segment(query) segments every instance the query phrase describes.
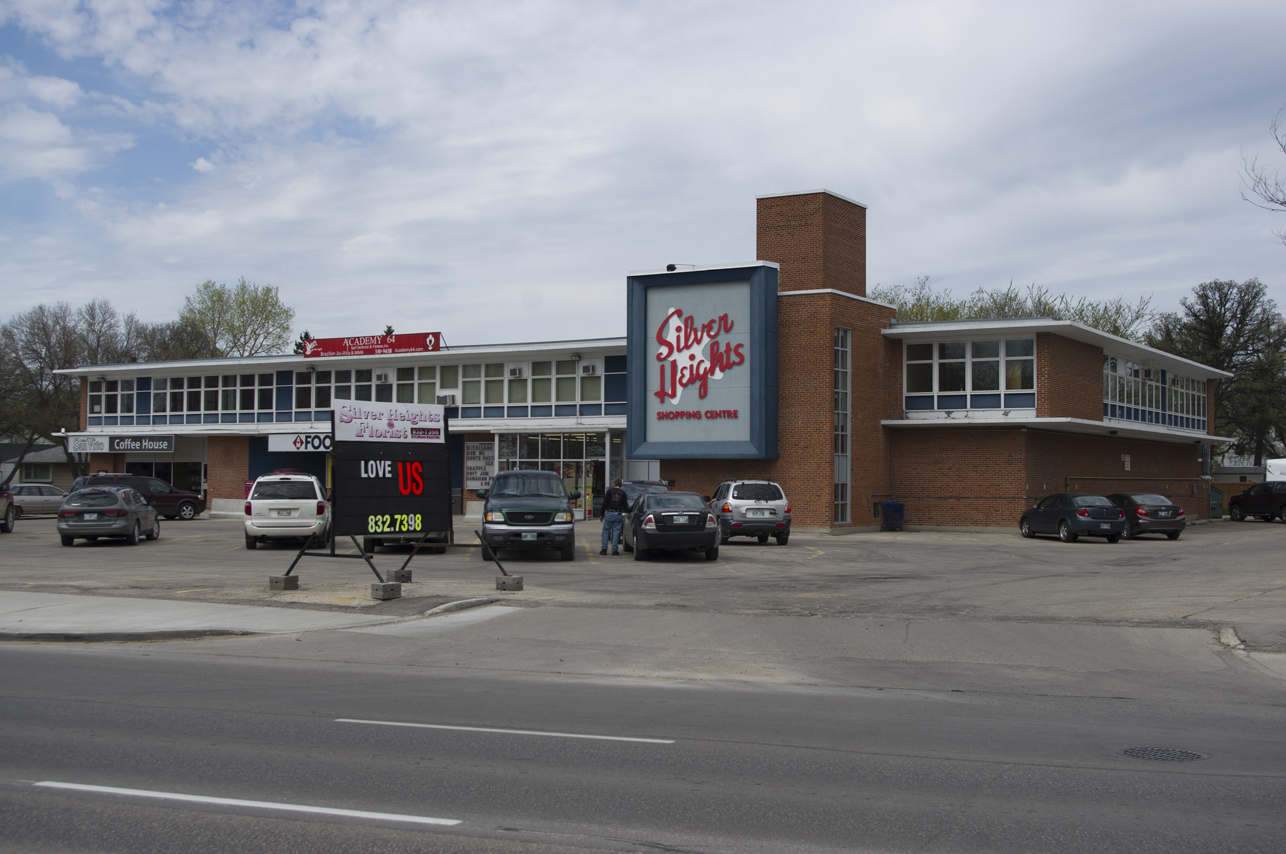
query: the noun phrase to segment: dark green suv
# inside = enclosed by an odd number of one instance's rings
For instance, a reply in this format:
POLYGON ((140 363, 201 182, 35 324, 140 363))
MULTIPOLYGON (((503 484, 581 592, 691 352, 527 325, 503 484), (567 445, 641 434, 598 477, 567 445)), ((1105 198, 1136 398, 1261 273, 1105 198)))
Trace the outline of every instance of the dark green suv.
POLYGON ((485 501, 483 512, 483 540, 487 547, 497 551, 503 549, 557 549, 562 559, 569 561, 574 559, 575 538, 571 502, 580 498, 579 490, 568 493, 561 478, 552 471, 512 471, 497 474, 489 489, 477 490, 477 496, 485 501))

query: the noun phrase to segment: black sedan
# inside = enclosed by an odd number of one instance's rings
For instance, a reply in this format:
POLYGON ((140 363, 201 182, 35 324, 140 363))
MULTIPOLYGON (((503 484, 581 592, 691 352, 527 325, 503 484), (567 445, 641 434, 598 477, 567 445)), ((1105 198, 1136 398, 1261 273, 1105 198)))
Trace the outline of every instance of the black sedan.
POLYGON ((703 553, 708 561, 718 559, 720 533, 718 523, 698 494, 682 492, 667 492, 656 494, 644 493, 638 497, 624 526, 623 533, 625 551, 632 551, 635 560, 644 560, 650 552, 668 550, 695 550, 703 553))
POLYGON ((1186 516, 1183 508, 1161 495, 1150 493, 1119 493, 1107 496, 1110 501, 1125 512, 1126 527, 1122 534, 1124 539, 1131 539, 1143 534, 1153 533, 1164 534, 1171 540, 1178 539, 1186 526, 1186 516))
POLYGON ((1023 513, 1019 523, 1022 536, 1030 538, 1040 534, 1057 534, 1063 542, 1075 542, 1080 535, 1104 537, 1111 544, 1119 541, 1125 529, 1125 512, 1103 496, 1095 495, 1060 493, 1046 497, 1023 513))

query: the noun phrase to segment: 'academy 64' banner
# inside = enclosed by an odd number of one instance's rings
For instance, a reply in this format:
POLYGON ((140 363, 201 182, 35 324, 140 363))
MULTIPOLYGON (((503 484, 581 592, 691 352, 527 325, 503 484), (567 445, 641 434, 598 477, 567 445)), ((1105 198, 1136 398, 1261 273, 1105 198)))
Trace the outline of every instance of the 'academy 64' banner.
POLYGON ((380 355, 417 352, 435 352, 441 349, 441 332, 419 333, 366 336, 357 336, 342 338, 311 339, 304 342, 304 357, 312 357, 380 355))

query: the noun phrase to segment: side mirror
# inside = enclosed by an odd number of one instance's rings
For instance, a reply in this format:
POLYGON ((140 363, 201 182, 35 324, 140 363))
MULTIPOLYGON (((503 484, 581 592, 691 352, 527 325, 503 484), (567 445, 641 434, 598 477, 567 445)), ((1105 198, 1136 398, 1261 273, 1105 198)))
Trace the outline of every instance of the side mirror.
POLYGON ((488 493, 488 489, 480 489, 476 491, 476 496, 480 499, 486 499, 488 493))
POLYGON ((582 496, 582 493, 578 490, 574 490, 569 493, 569 499, 573 501, 579 500, 582 496))
POLYGON ((1037 504, 1033 504, 1032 506, 1031 504, 1031 509, 1039 509, 1039 505, 1037 504))

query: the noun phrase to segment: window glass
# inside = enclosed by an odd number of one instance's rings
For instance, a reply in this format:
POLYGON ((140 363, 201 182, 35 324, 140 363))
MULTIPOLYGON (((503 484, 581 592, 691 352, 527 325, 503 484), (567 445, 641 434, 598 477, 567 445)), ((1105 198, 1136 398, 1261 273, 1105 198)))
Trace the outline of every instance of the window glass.
POLYGON ((480 380, 464 380, 462 383, 462 403, 466 405, 477 405, 481 403, 481 384, 480 380))
POLYGON ((949 360, 964 359, 966 347, 964 342, 954 342, 952 343, 943 343, 939 344, 939 360, 949 360))
POLYGON ((532 376, 550 376, 552 372, 552 362, 548 361, 531 362, 531 372, 532 376))
MULTIPOLYGON (((239 385, 243 387, 252 387, 256 384, 254 379, 256 379, 254 374, 247 374, 239 376, 239 385)), ((156 385, 156 381, 154 381, 154 386, 156 385)))
POLYGON ((556 400, 560 402, 576 401, 576 379, 573 375, 568 377, 558 377, 556 380, 556 400))
POLYGON ((313 373, 307 371, 295 372, 295 385, 311 385, 313 381, 313 373))
POLYGON ((581 378, 581 401, 601 401, 601 376, 586 376, 581 378))
POLYGON ((258 386, 271 386, 275 385, 274 380, 274 375, 271 373, 258 374, 258 386))
POLYGON ((237 402, 237 390, 234 388, 224 388, 221 393, 221 401, 220 408, 224 411, 235 411, 237 402))
POLYGON ((972 362, 972 391, 990 391, 999 390, 999 361, 983 361, 977 360, 972 362))
POLYGON ((732 497, 736 500, 755 500, 778 501, 784 498, 779 487, 774 484, 758 483, 739 483, 734 486, 732 497))
POLYGON ((1009 357, 1016 357, 1033 356, 1034 352, 1034 339, 1023 339, 1021 340, 1009 340, 1005 341, 1005 355, 1009 357))
POLYGON ((396 378, 397 382, 410 382, 415 380, 415 369, 412 367, 399 367, 396 371, 396 378))
POLYGON ((217 389, 207 389, 204 393, 204 403, 203 410, 209 412, 213 412, 218 411, 219 393, 217 389))
POLYGON ((906 365, 906 392, 911 393, 924 393, 933 391, 933 364, 931 363, 911 364, 906 365))
POLYGON ((372 383, 372 369, 360 369, 355 371, 355 382, 362 383, 372 383))
POLYGON ((336 384, 347 384, 352 382, 352 372, 349 370, 340 370, 335 372, 335 378, 334 380, 336 384))
POLYGON ((531 399, 533 403, 547 403, 551 402, 551 379, 536 377, 531 382, 531 399))
POLYGON ((556 362, 555 369, 557 375, 575 375, 577 362, 573 360, 560 360, 556 362))
POLYGON ((418 369, 418 379, 421 381, 435 381, 437 378, 437 366, 425 366, 418 369))
POLYGON ((333 397, 337 400, 352 400, 352 386, 348 385, 335 385, 333 392, 333 397))
POLYGON ((319 386, 315 392, 315 404, 316 408, 321 409, 329 408, 331 405, 331 388, 328 386, 319 386))
POLYGON ((527 403, 527 381, 523 379, 510 379, 508 385, 508 403, 513 404, 522 404, 527 403))
POLYGON ((304 410, 312 408, 312 395, 313 389, 309 386, 300 387, 296 385, 295 392, 295 398, 294 405, 296 409, 304 410))
POLYGON ((153 394, 152 407, 153 414, 165 414, 167 411, 167 394, 163 392, 153 394))
POLYGON ((179 413, 184 412, 184 391, 171 391, 169 395, 170 411, 174 413, 179 413))
POLYGON ((375 386, 375 400, 378 402, 393 402, 393 384, 382 383, 375 386))
POLYGON ((458 388, 458 366, 442 366, 440 369, 439 386, 443 389, 454 389, 458 388))
MULTIPOLYGON (((504 387, 505 381, 502 379, 489 379, 485 381, 485 403, 491 405, 504 404, 504 387)), ((487 366, 489 376, 492 365, 487 366)), ((501 372, 503 372, 503 365, 500 365, 501 372)))
POLYGON ((1000 345, 999 341, 976 341, 971 343, 971 356, 975 359, 984 359, 999 358, 999 353, 1000 345))
POLYGON ((424 404, 429 404, 436 403, 436 382, 422 382, 418 384, 418 402, 424 404))
POLYGON ((1006 390, 1021 390, 1034 389, 1034 367, 1033 360, 1029 359, 1013 360, 1008 358, 1005 363, 1006 375, 1006 390))
POLYGON ((1050 496, 1040 502, 1038 506, 1042 509, 1049 509, 1057 506, 1060 496, 1054 495, 1055 496, 1050 496))
POLYGON ((1079 496, 1074 499, 1075 505, 1083 507, 1109 507, 1114 506, 1105 497, 1101 496, 1085 495, 1087 496, 1079 496))
POLYGON ((319 385, 324 384, 330 384, 332 381, 332 376, 330 371, 318 371, 316 374, 316 381, 319 385))
POLYGON ((414 403, 414 397, 415 387, 414 383, 398 383, 396 389, 396 402, 403 403, 414 403))
POLYGON ((939 377, 938 392, 957 392, 965 390, 965 362, 939 362, 939 377))
POLYGON ((472 365, 466 365, 462 366, 462 377, 465 379, 477 379, 482 377, 482 366, 479 364, 474 364, 472 365))
POLYGON ((252 388, 244 388, 239 390, 239 408, 242 410, 252 410, 256 407, 254 405, 255 397, 255 390, 252 388))
POLYGON ((503 363, 489 363, 485 365, 485 376, 488 378, 496 378, 503 377, 505 373, 503 363))
POLYGON ((933 344, 908 344, 906 347, 906 361, 931 361, 933 358, 933 344))
POLYGON ((259 387, 257 391, 258 404, 257 408, 260 410, 272 410, 274 403, 274 389, 267 387, 259 387))

